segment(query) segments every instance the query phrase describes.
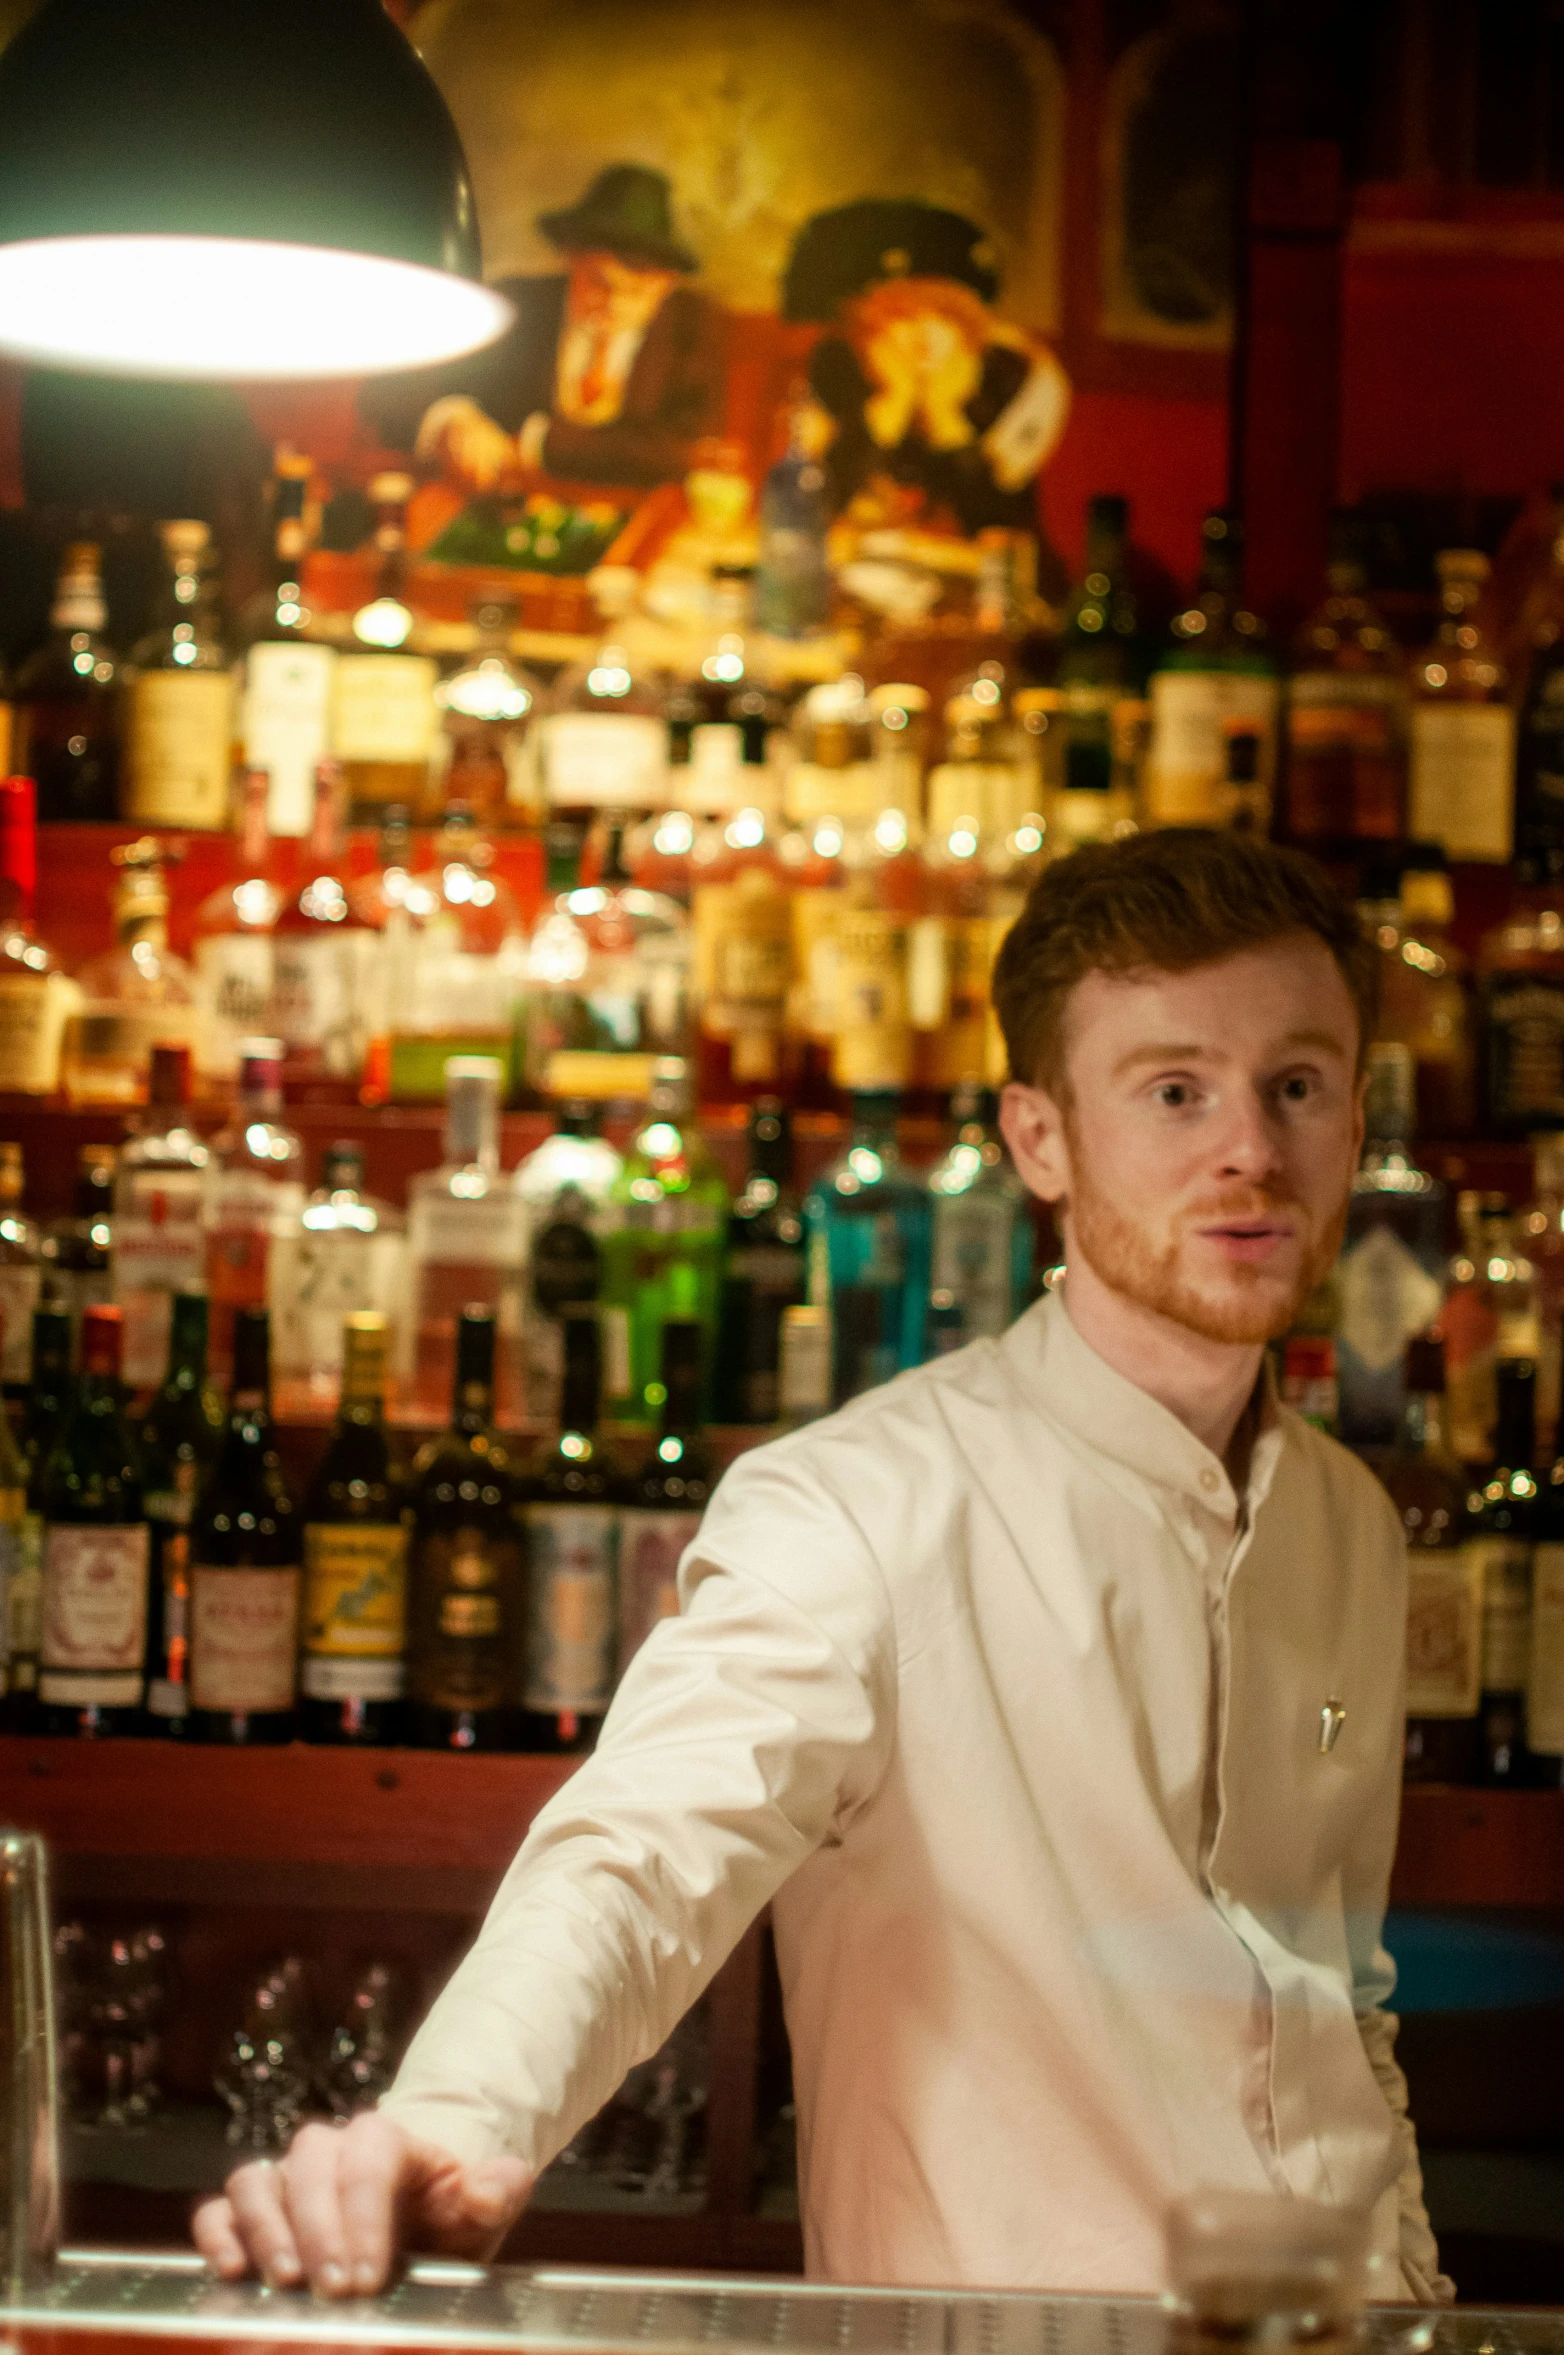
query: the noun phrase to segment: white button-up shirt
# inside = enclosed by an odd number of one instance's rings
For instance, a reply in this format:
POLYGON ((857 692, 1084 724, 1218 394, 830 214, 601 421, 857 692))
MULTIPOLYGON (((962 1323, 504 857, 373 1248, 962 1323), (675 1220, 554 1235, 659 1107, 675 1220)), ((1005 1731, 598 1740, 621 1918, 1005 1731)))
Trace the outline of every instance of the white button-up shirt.
POLYGON ((936 1361, 741 1459, 723 1479, 681 1573, 682 1607, 632 1663, 594 1755, 536 1820, 476 1942, 417 2035, 385 2108, 468 2159, 506 2150, 541 2168, 667 2033, 770 1899, 797 2085, 805 2254, 812 2275, 860 2281, 1132 2291, 1161 2287, 1165 2206, 1198 2185, 1283 2191, 1372 2212, 1382 2295, 1443 2296, 1385 2000, 1395 1977, 1380 1934, 1397 1823, 1405 1598, 1401 1526, 1371 1474, 1265 1394, 1242 1499, 1217 1458, 1167 1410, 1098 1358, 1050 1298, 1006 1334, 936 1361))

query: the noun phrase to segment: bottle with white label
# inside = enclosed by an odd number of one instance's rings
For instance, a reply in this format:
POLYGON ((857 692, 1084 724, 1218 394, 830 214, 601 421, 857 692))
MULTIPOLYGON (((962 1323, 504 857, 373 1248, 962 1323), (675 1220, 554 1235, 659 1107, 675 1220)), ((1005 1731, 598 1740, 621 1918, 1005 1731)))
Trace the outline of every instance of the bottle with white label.
POLYGON ((365 1190, 363 1147, 349 1140, 326 1147, 320 1185, 311 1192, 298 1219, 273 1240, 268 1286, 272 1331, 273 1389, 277 1413, 284 1421, 334 1414, 339 1401, 346 1317, 363 1310, 382 1313, 395 1336, 405 1314, 406 1266, 405 1220, 392 1206, 365 1190))
POLYGON ((1414 1782, 1471 1783, 1477 1780, 1483 1605, 1482 1552, 1466 1543, 1468 1481, 1449 1444, 1444 1415, 1446 1380, 1443 1349, 1436 1339, 1420 1335, 1407 1349, 1407 1403, 1397 1449, 1375 1467, 1401 1518, 1407 1541, 1406 1724, 1404 1778, 1414 1782))
POLYGON ((544 792, 549 812, 585 827, 599 810, 610 808, 639 812, 655 807, 663 800, 667 762, 667 738, 664 697, 654 678, 640 668, 625 638, 638 580, 628 569, 603 568, 594 579, 594 593, 604 624, 604 636, 588 658, 561 673, 538 729, 544 792))
POLYGON ((375 593, 353 616, 354 644, 338 657, 332 685, 331 753, 341 767, 346 799, 355 822, 378 823, 392 805, 419 810, 425 803, 429 773, 439 737, 438 666, 432 658, 408 650, 416 620, 406 600, 406 507, 414 486, 409 475, 388 473, 375 477, 368 488, 379 512, 374 540, 377 563, 375 593))
POLYGON ((242 1041, 237 1098, 232 1118, 213 1141, 206 1193, 206 1280, 211 1302, 211 1358, 215 1379, 225 1384, 229 1372, 235 1314, 242 1307, 267 1307, 271 1298, 273 1254, 295 1233, 305 1202, 303 1145, 297 1134, 280 1119, 282 1048, 277 1040, 260 1038, 242 1041))
POLYGON ((23 1152, 20 1143, 4 1141, 0 1143, 0 1315, 4 1321, 0 1347, 0 1380, 9 1394, 24 1395, 29 1381, 31 1318, 40 1301, 41 1277, 40 1243, 36 1225, 23 1210, 24 1182, 23 1152))
POLYGON ((233 746, 234 691, 228 651, 217 627, 208 577, 212 539, 205 522, 179 521, 163 524, 161 534, 168 571, 157 625, 134 648, 126 666, 127 697, 123 757, 123 815, 132 824, 212 830, 226 827, 233 746))
POLYGON ((187 1047, 171 1045, 152 1048, 148 1106, 136 1119, 116 1164, 112 1235, 112 1294, 124 1317, 123 1377, 131 1389, 146 1389, 162 1381, 168 1357, 171 1307, 175 1293, 205 1288, 205 1191, 211 1151, 189 1124, 190 1055, 187 1047))
POLYGON ((198 996, 197 1064, 205 1080, 231 1083, 237 1073, 239 1041, 262 1030, 270 1018, 273 983, 273 931, 284 897, 272 879, 268 815, 269 782, 265 769, 252 768, 243 773, 238 792, 235 878, 204 898, 194 919, 192 956, 198 996))
POLYGON ((1233 513, 1213 511, 1203 519, 1201 564, 1195 601, 1171 623, 1172 645, 1151 678, 1152 734, 1146 770, 1146 810, 1155 824, 1222 825, 1259 820, 1257 830, 1265 832, 1276 776, 1280 683, 1264 625, 1242 598, 1242 523, 1233 513), (1251 748, 1243 757, 1253 791, 1242 798, 1234 794, 1234 744, 1248 738, 1251 748))
POLYGON ((283 1087, 290 1102, 355 1103, 371 1025, 379 962, 380 937, 368 896, 351 890, 345 878, 344 828, 346 784, 338 763, 321 762, 315 777, 315 815, 303 862, 303 882, 278 913, 272 939, 272 1028, 284 1047, 283 1087))
POLYGON ((439 1168, 416 1175, 410 1183, 408 1221, 409 1309, 399 1364, 404 1396, 427 1426, 442 1422, 454 1379, 458 1320, 468 1305, 489 1307, 495 1319, 497 1420, 514 1425, 522 1412, 521 1353, 526 1216, 524 1205, 499 1167, 500 1063, 486 1057, 454 1057, 446 1064, 446 1121, 444 1155, 439 1168))
POLYGON ((195 1514, 190 1533, 190 1708, 186 1731, 192 1740, 244 1746, 287 1742, 294 1732, 302 1549, 300 1526, 274 1444, 269 1412, 268 1319, 263 1310, 247 1309, 236 1319, 233 1386, 225 1438, 195 1514))
POLYGON ((561 1432, 527 1483, 525 1515, 528 1609, 520 1740, 528 1751, 574 1751, 589 1748, 612 1695, 617 1644, 618 1478, 598 1436, 602 1377, 601 1337, 597 1310, 580 1305, 566 1310, 561 1432))
POLYGON ((1443 1242, 1444 1186, 1414 1159, 1414 1069, 1410 1049, 1400 1041, 1380 1041, 1369 1046, 1364 1157, 1353 1183, 1337 1277, 1340 1319, 1336 1336, 1339 1391, 1339 1436, 1349 1445, 1390 1445, 1398 1436, 1405 1402, 1404 1361, 1408 1341, 1431 1326, 1443 1302, 1445 1270, 1443 1242))
POLYGON ((333 686, 337 657, 333 648, 310 640, 313 617, 301 585, 307 544, 305 509, 312 462, 282 445, 275 457, 273 491, 273 559, 268 579, 240 614, 239 634, 244 650, 239 701, 239 732, 245 762, 269 778, 269 831, 280 836, 303 836, 311 823, 315 768, 329 753, 333 686))
POLYGON ((144 1516, 141 1461, 125 1415, 121 1367, 122 1316, 117 1307, 89 1307, 82 1319, 80 1371, 74 1400, 42 1476, 42 1622, 36 1723, 42 1733, 95 1737, 132 1732, 139 1727, 144 1697, 149 1588, 150 1532, 144 1516))
POLYGON ((1482 607, 1489 560, 1477 550, 1444 550, 1437 559, 1442 611, 1435 638, 1413 659, 1408 826, 1414 840, 1439 843, 1450 860, 1508 862, 1512 853, 1516 716, 1506 696, 1507 673, 1487 632, 1482 607))
POLYGON ((80 995, 36 930, 34 917, 37 872, 36 791, 30 776, 0 778, 0 1093, 50 1096, 59 1085, 61 1049, 66 1019, 80 995))

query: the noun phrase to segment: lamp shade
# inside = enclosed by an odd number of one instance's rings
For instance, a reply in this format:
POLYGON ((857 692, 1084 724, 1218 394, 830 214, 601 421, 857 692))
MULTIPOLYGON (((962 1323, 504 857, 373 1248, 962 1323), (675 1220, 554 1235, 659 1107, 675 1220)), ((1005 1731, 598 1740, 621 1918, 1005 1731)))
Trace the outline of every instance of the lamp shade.
POLYGON ((479 238, 466 164, 451 116, 424 65, 377 0, 48 0, 0 56, 0 351, 57 366, 164 377, 313 377, 401 368, 453 356, 489 341, 510 321, 510 306, 482 284, 479 238))

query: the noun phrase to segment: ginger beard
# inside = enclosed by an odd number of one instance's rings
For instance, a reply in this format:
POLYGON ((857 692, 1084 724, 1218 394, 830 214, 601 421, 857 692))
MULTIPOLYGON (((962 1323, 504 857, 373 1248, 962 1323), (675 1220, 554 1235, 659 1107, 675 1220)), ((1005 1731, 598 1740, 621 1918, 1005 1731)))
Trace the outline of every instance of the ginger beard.
POLYGON ((1308 1207, 1295 1196, 1276 1188, 1237 1186, 1172 1213, 1160 1237, 1150 1224, 1135 1221, 1089 1176, 1090 1164, 1071 1113, 1064 1118, 1073 1176, 1067 1207, 1071 1249, 1078 1251, 1102 1283, 1126 1299, 1207 1340, 1227 1344, 1262 1344, 1288 1331, 1309 1294, 1325 1279, 1336 1259, 1344 1232, 1348 1205, 1345 1190, 1338 1211, 1317 1234, 1308 1207), (1186 1255, 1195 1230, 1222 1222, 1273 1216, 1286 1212, 1298 1239, 1298 1248, 1269 1265, 1226 1264, 1204 1279, 1189 1268, 1186 1255))

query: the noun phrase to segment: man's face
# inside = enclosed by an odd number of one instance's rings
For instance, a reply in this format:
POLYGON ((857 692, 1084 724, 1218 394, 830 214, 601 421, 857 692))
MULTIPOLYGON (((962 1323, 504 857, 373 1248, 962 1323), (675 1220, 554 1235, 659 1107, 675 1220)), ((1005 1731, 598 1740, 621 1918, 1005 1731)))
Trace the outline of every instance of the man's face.
POLYGON ((1066 1014, 1067 1105, 1061 1108, 1041 1090, 1012 1084, 1006 1091, 1005 1127, 1022 1174, 1036 1193, 1063 1206, 1068 1259, 1082 1258, 1111 1290, 1209 1340, 1254 1344, 1286 1331, 1304 1298, 1329 1270, 1338 1249, 1362 1137, 1361 1088, 1356 1079, 1357 1019, 1351 997, 1324 942, 1303 932, 1180 974, 1088 975, 1071 994, 1066 1014))

